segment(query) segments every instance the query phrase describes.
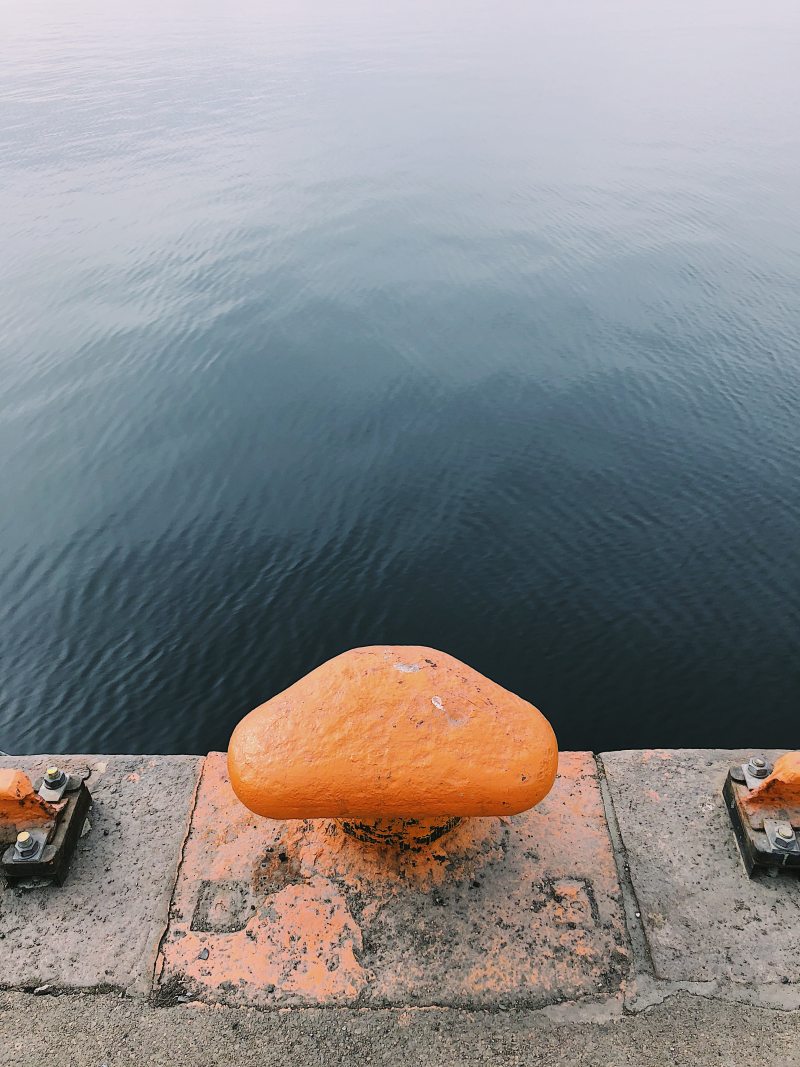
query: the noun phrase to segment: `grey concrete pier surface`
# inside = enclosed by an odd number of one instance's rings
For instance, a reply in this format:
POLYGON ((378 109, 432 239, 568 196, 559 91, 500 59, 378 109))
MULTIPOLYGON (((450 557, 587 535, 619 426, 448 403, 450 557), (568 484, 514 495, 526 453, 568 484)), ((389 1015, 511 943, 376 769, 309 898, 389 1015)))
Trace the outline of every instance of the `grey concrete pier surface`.
MULTIPOLYGON (((618 979, 577 998, 574 983, 552 984, 571 971, 531 959, 531 980, 554 975, 537 1008, 499 993, 495 1004, 478 970, 474 996, 451 1008, 440 1005, 369 1007, 369 946, 355 946, 365 968, 360 990, 332 1005, 262 1009, 246 984, 258 982, 257 959, 243 977, 233 972, 229 996, 224 981, 208 996, 202 983, 185 983, 164 962, 163 949, 197 925, 183 910, 187 878, 194 877, 186 849, 219 840, 220 827, 204 825, 209 808, 197 802, 203 759, 195 757, 34 756, 2 758, 0 767, 20 766, 34 777, 50 761, 88 773, 95 805, 65 886, 34 889, 4 886, 0 892, 0 1066, 64 1062, 89 1067, 153 1064, 446 1064, 642 1064, 800 1065, 800 878, 796 875, 747 878, 720 793, 728 769, 751 752, 668 750, 605 753, 597 757, 572 817, 581 823, 584 803, 592 846, 584 855, 612 855, 618 883, 605 891, 619 903, 624 943, 618 979)), ((582 892, 592 896, 596 872, 587 868, 575 879, 575 849, 560 870, 557 849, 526 841, 526 871, 547 855, 546 888, 535 891, 550 903, 517 921, 548 924, 552 945, 539 933, 532 940, 546 959, 574 951, 592 958, 609 937, 605 919, 582 914, 582 892)), ((320 864, 308 876, 299 868, 280 886, 271 888, 255 929, 261 931, 279 901, 301 897, 306 876, 316 892, 325 893, 320 864)), ((435 890, 437 940, 448 937, 447 894, 435 890)), ((368 932, 369 886, 365 885, 353 917, 368 932)), ((463 937, 464 915, 454 915, 452 929, 463 937)), ((548 834, 547 814, 536 822, 536 834, 548 834)), ((484 930, 473 923, 477 957, 484 930)), ((258 842, 258 825, 250 828, 248 842, 258 842)), ((263 856, 253 855, 254 871, 263 866, 263 856)), ((565 755, 565 770, 577 760, 565 755)), ((325 925, 314 936, 325 941, 325 925)))
POLYGON ((70 774, 83 777, 93 796, 89 832, 79 841, 65 885, 26 890, 9 883, 0 894, 0 986, 34 989, 45 986, 52 990, 105 989, 149 995, 192 806, 202 760, 198 757, 86 756, 0 757, 0 768, 19 767, 33 780, 50 764, 56 764, 70 774))

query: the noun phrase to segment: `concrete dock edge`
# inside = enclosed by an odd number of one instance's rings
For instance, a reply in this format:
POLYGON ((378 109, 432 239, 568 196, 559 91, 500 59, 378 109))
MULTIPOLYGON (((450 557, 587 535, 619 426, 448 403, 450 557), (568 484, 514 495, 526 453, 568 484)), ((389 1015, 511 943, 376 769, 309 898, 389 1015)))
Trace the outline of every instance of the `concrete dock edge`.
MULTIPOLYGON (((751 1062, 800 1064, 800 881, 795 875, 747 878, 720 795, 727 768, 748 755, 740 750, 562 753, 558 787, 535 812, 505 820, 484 820, 446 847, 440 842, 428 867, 397 864, 388 872, 374 854, 365 861, 323 826, 257 820, 238 804, 227 784, 222 756, 3 756, 0 767, 20 766, 33 777, 50 761, 87 776, 94 797, 91 821, 64 886, 33 889, 5 886, 0 894, 0 1021, 7 1039, 0 1049, 0 1062, 35 1062, 18 1057, 26 1026, 47 1047, 52 1027, 70 1035, 80 1020, 104 1028, 115 1051, 92 1057, 75 1042, 75 1063, 127 1064, 122 1033, 134 1034, 141 1045, 181 1023, 173 1051, 176 1064, 193 1041, 208 1041, 208 1062, 225 1062, 234 1047, 243 1064, 257 1046, 265 1063, 309 1041, 345 1062, 396 1062, 403 1042, 424 1044, 426 1033, 441 1050, 460 1047, 465 1061, 476 1062, 490 1032, 502 1045, 496 1059, 532 1063, 549 1048, 565 1062, 574 1028, 590 1037, 599 1057, 616 1027, 618 1049, 637 1047, 641 1034, 658 1032, 671 1016, 687 1029, 682 1054, 662 1062, 710 1063, 709 1040, 725 1056, 722 1019, 751 1062), (376 1050, 379 1033, 396 1052, 382 1061, 376 1050), (336 1035, 346 1031, 358 1045, 344 1047, 336 1035), (463 1032, 463 1046, 447 1030, 454 1024, 463 1032)), ((161 1063, 156 1047, 146 1062, 161 1063)))

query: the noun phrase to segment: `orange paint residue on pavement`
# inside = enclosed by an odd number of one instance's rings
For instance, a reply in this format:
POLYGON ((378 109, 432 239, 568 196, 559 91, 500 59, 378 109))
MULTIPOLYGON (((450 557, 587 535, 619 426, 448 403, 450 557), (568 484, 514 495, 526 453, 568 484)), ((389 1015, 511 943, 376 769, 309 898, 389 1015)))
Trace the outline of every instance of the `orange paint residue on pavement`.
POLYGON ((227 776, 225 755, 212 753, 205 761, 160 961, 159 986, 167 995, 183 992, 214 1002, 267 1007, 436 1004, 487 1006, 508 995, 532 1006, 616 989, 629 964, 619 885, 593 758, 587 753, 562 753, 555 788, 536 809, 517 816, 465 819, 444 836, 418 850, 363 842, 344 832, 336 819, 276 820, 256 817, 235 798, 227 776))

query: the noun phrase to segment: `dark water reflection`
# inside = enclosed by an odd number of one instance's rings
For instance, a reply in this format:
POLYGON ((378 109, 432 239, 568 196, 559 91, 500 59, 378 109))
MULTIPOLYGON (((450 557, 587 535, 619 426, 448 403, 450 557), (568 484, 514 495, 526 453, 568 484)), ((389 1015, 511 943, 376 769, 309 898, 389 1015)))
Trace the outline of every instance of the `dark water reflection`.
POLYGON ((0 749, 200 751, 223 746, 241 714, 329 656, 359 643, 425 643, 447 650, 535 702, 552 718, 563 746, 797 744, 800 674, 800 205, 800 10, 795 3, 434 3, 137 3, 12 3, 4 9, 0 72, 0 206, 4 235, 0 275, 0 749))

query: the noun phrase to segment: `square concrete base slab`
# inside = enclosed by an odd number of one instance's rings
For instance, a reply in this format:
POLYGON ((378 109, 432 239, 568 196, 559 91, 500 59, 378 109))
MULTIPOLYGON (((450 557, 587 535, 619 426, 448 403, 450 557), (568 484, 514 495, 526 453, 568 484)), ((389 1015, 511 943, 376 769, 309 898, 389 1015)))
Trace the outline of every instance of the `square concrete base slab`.
POLYGON ((80 840, 64 885, 25 889, 0 881, 0 985, 28 988, 47 985, 54 989, 114 988, 145 994, 150 992, 159 944, 166 926, 170 900, 188 824, 201 761, 198 757, 25 756, 0 758, 0 767, 21 767, 33 781, 52 763, 85 777, 92 795, 91 830, 80 840))
MULTIPOLYGON (((603 761, 656 974, 661 979, 695 981, 723 978, 738 982, 797 982, 800 978, 800 881, 796 874, 747 877, 721 793, 729 767, 747 760, 752 751, 669 750, 603 753, 603 761)), ((780 753, 766 753, 772 760, 780 753)))
POLYGON ((629 961, 620 892, 592 755, 569 752, 561 756, 559 779, 549 797, 534 811, 513 818, 467 820, 419 853, 356 841, 332 821, 280 822, 257 818, 241 805, 229 787, 224 754, 210 754, 205 763, 163 950, 159 997, 164 1002, 184 994, 205 1000, 264 1007, 299 1005, 358 1005, 535 1006, 618 990, 629 961))

